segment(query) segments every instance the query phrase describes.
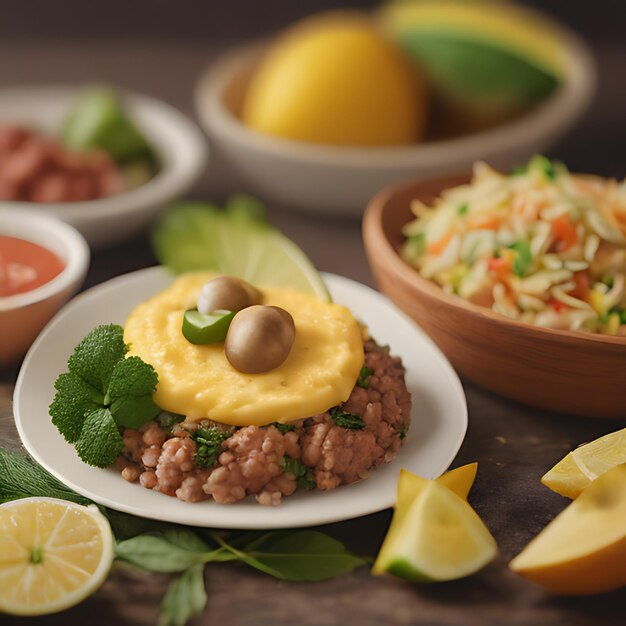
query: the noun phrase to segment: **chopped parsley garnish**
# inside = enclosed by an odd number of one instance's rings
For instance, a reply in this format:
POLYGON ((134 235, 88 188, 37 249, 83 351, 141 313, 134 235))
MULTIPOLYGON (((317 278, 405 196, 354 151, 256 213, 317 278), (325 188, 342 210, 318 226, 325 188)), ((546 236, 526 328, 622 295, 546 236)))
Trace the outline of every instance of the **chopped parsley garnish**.
POLYGON ((363 366, 360 371, 358 379, 356 384, 361 388, 368 389, 370 382, 370 378, 374 372, 373 369, 366 366, 363 366))
POLYGON ((527 173, 528 167, 527 165, 516 165, 512 167, 511 171, 511 175, 514 176, 518 176, 523 175, 527 173))
POLYGON ((517 241, 508 247, 517 253, 513 261, 512 266, 513 272, 519 277, 524 277, 529 269, 533 262, 533 257, 529 242, 525 240, 517 241))
POLYGON ((464 215, 468 212, 469 208, 469 203, 465 202, 463 203, 457 207, 457 214, 460 215, 464 215))
POLYGON ((156 419, 160 427, 164 429, 168 434, 172 434, 173 429, 175 425, 181 423, 185 420, 185 416, 163 411, 159 414, 156 419))
POLYGON ((210 428, 199 428, 191 435, 197 445, 197 450, 195 460, 197 465, 204 468, 212 468, 217 462, 221 451, 221 447, 224 441, 229 438, 230 433, 211 426, 210 428))
POLYGON ((354 430, 364 429, 364 423, 361 417, 344 411, 338 407, 330 409, 329 413, 334 423, 339 427, 354 430))
POLYGON ((298 490, 310 490, 316 488, 316 481, 312 471, 298 459, 294 459, 286 455, 284 455, 281 463, 281 467, 285 474, 289 474, 293 476, 296 481, 298 490))
POLYGON ((275 427, 283 435, 289 432, 295 431, 295 426, 291 424, 284 424, 276 422, 273 423, 269 425, 275 427))
POLYGON ((109 467, 122 451, 121 428, 138 428, 158 414, 160 410, 152 400, 152 394, 157 385, 158 377, 154 369, 136 356, 124 357, 128 349, 123 340, 123 328, 118 325, 102 325, 90 332, 77 346, 68 361, 68 372, 61 374, 55 382, 56 395, 49 408, 53 423, 68 442, 74 444, 80 458, 87 464, 98 467, 109 467))

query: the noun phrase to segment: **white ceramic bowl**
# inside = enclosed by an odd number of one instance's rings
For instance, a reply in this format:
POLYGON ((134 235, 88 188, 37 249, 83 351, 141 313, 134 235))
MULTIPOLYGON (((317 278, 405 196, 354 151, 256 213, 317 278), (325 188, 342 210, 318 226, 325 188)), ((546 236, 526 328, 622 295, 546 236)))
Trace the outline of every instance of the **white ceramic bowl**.
POLYGON ((39 245, 53 252, 64 261, 65 266, 62 272, 52 280, 38 288, 28 292, 0 298, 0 365, 8 365, 23 356, 43 327, 70 297, 76 293, 84 281, 89 265, 90 254, 87 242, 76 229, 51 216, 29 210, 0 208, 0 234, 26 240, 39 245))
POLYGON ((199 81, 195 96, 196 112, 217 154, 244 179, 252 189, 265 197, 290 207, 327 214, 360 215, 370 198, 384 186, 407 179, 433 178, 467 171, 476 159, 482 159, 499 168, 507 168, 547 149, 577 121, 590 101, 595 85, 595 66, 586 45, 573 33, 560 28, 567 51, 567 71, 565 80, 556 92, 530 112, 510 122, 488 130, 459 138, 400 147, 360 148, 320 145, 282 139, 252 131, 241 123, 238 116, 248 82, 263 52, 264 45, 258 44, 234 51, 216 62, 199 81))
MULTIPOLYGON (((82 202, 41 204, 20 202, 16 203, 2 202, 0 206, 28 207, 57 217, 77 228, 94 248, 111 244, 131 236, 147 226, 157 213, 172 200, 188 192, 201 175, 206 165, 208 152, 204 136, 195 124, 176 109, 153 98, 120 90, 121 100, 133 121, 145 135, 158 154, 162 166, 155 177, 142 186, 116 196, 82 202)), ((6 88, 0 89, 0 122, 21 123, 54 135, 58 134, 60 125, 86 86, 51 86, 6 88)))

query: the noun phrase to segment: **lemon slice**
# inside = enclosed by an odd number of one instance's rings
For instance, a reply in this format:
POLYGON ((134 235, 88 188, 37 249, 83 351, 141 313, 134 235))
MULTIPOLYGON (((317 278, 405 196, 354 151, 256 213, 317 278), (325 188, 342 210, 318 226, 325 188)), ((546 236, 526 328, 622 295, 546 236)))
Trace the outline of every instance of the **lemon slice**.
POLYGON ((95 507, 91 508, 52 498, 33 497, 0 505, 0 612, 18 615, 38 615, 54 613, 76 605, 96 590, 106 579, 113 560, 113 539, 108 521, 95 507))
POLYGON ((497 550, 495 541, 482 521, 467 502, 441 483, 422 479, 424 483, 406 512, 400 510, 399 520, 392 525, 372 570, 373 575, 388 572, 408 580, 427 582, 454 580, 467 576, 479 570, 495 557, 497 550))
POLYGON ((607 592, 626 585, 626 465, 619 465, 599 477, 539 534, 528 545, 509 565, 512 570, 556 593, 572 595, 582 595, 607 592))
POLYGON ((597 478, 619 464, 626 463, 626 428, 602 437, 582 446, 571 452, 542 477, 541 482, 548 487, 561 495, 574 499, 597 478))
POLYGON ((179 202, 159 220, 153 232, 152 241, 155 253, 160 263, 178 273, 210 270, 237 277, 259 286, 275 286, 312 294, 326 301, 330 300, 329 293, 319 273, 304 252, 294 243, 264 220, 260 204, 251 197, 239 195, 230 199, 223 211, 209 204, 193 202, 179 202))

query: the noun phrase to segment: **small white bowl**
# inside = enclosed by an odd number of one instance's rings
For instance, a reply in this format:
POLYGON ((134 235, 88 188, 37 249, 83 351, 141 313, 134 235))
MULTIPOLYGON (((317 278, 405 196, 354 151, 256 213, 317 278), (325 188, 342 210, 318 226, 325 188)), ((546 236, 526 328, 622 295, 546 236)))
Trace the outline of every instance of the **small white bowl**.
MULTIPOLYGON (((55 216, 76 227, 94 248, 113 244, 140 232, 171 201, 189 191, 197 181, 204 170, 208 156, 206 141, 200 129, 190 120, 176 109, 156 99, 126 91, 118 91, 123 104, 129 115, 154 148, 160 161, 160 170, 152 179, 142 186, 115 196, 83 202, 57 203, 3 202, 0 206, 26 207, 55 216)), ((0 121, 25 125, 53 135, 58 135, 63 120, 87 86, 49 86, 6 88, 0 89, 0 121)))
POLYGON ((200 79, 195 96, 196 112, 216 151, 258 194, 287 206, 314 212, 339 215, 360 215, 370 198, 383 187, 402 180, 440 177, 468 170, 476 159, 482 159, 501 169, 505 169, 554 144, 579 118, 587 106, 594 91, 596 71, 589 49, 576 35, 558 26, 567 51, 567 73, 563 84, 547 99, 525 115, 494 128, 455 139, 427 142, 413 146, 358 148, 314 144, 283 139, 249 130, 238 117, 248 83, 262 55, 266 44, 258 44, 234 51, 216 62, 200 79))
POLYGON ((38 288, 28 292, 0 298, 0 366, 10 364, 23 356, 43 327, 70 297, 76 293, 84 281, 89 265, 90 254, 88 244, 77 230, 58 219, 38 212, 21 209, 0 208, 0 235, 8 236, 26 240, 46 248, 63 260, 65 266, 61 273, 52 280, 38 288))

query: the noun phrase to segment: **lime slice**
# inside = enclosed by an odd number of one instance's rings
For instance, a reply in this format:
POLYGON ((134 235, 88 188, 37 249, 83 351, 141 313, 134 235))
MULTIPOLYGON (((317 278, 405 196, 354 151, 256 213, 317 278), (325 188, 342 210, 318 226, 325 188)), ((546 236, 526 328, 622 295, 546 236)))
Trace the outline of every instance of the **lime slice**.
POLYGON ((574 499, 597 478, 618 465, 626 462, 626 428, 597 439, 574 450, 567 455, 541 478, 541 482, 548 487, 561 495, 574 499))
POLYGON ((437 481, 425 481, 424 485, 406 511, 402 512, 399 523, 393 524, 385 539, 382 549, 372 569, 372 574, 390 573, 411 581, 429 582, 454 580, 474 573, 483 567, 495 557, 497 550, 495 541, 482 521, 466 501, 437 481))
POLYGON ((153 234, 153 246, 158 260, 176 273, 211 270, 239 278, 257 286, 277 286, 315 295, 323 300, 331 300, 328 291, 320 275, 306 255, 298 246, 269 224, 261 217, 258 202, 246 196, 236 196, 228 202, 225 212, 205 203, 177 203, 157 224, 153 234))
POLYGON ((10 502, 0 506, 0 611, 16 615, 42 615, 64 610, 77 604, 97 590, 107 577, 113 561, 113 540, 109 523, 96 507, 85 507, 58 499, 37 497, 10 502))

